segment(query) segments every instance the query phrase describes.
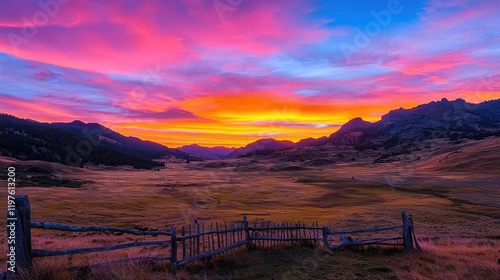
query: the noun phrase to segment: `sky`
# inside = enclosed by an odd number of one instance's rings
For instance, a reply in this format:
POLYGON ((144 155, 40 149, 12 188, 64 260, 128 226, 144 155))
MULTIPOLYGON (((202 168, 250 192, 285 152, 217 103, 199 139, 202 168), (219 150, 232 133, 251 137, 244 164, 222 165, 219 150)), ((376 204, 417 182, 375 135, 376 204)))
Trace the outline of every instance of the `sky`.
POLYGON ((0 112, 45 122, 68 122, 75 120, 100 123, 125 135, 135 136, 174 147, 195 143, 206 146, 241 146, 262 138, 297 141, 304 138, 328 136, 350 119, 360 117, 368 121, 377 121, 389 110, 414 106, 436 100, 461 98, 474 103, 500 98, 500 0, 373 0, 358 1, 324 0, 220 0, 146 1, 6 0, 0 10, 0 112))

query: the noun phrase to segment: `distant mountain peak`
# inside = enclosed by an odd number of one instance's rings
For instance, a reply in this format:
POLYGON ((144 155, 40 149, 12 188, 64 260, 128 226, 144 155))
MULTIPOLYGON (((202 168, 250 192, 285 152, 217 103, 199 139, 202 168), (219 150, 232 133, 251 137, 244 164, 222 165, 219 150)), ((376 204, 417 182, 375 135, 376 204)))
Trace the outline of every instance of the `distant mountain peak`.
POLYGON ((79 120, 75 120, 71 122, 71 124, 78 125, 85 125, 85 123, 79 120))
POLYGON ((194 144, 185 145, 182 147, 203 147, 201 145, 194 143, 194 144))
POLYGON ((179 150, 180 150, 189 154, 203 158, 209 159, 220 158, 224 158, 233 151, 236 149, 234 148, 228 148, 223 146, 209 147, 204 147, 198 144, 189 144, 191 145, 186 145, 179 148, 179 150))
POLYGON ((344 123, 344 127, 346 125, 363 125, 369 122, 364 121, 361 117, 357 117, 355 118, 354 118, 350 120, 345 124, 344 123))
POLYGON ((289 143, 293 144, 293 142, 289 140, 277 140, 273 138, 263 138, 265 139, 260 139, 254 142, 255 143, 267 143, 265 144, 270 143, 289 143))
POLYGON ((277 140, 273 138, 267 138, 263 139, 260 139, 245 146, 237 149, 230 153, 227 157, 232 158, 239 157, 253 152, 267 150, 280 150, 294 147, 295 144, 289 140, 277 140))
POLYGON ((360 117, 355 117, 357 118, 352 119, 343 125, 339 130, 341 132, 365 128, 370 125, 372 124, 372 123, 365 121, 360 117))

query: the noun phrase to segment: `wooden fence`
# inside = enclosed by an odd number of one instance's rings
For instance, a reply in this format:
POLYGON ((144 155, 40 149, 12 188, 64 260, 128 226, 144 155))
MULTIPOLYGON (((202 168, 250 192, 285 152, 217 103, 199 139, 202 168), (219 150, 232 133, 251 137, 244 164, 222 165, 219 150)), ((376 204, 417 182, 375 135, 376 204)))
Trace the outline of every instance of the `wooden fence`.
MULTIPOLYGON (((348 231, 332 231, 326 226, 320 227, 317 222, 307 225, 301 222, 280 224, 267 221, 254 222, 251 226, 245 214, 242 221, 229 223, 211 223, 206 228, 204 223, 195 223, 186 227, 182 227, 178 233, 176 227, 171 227, 170 231, 162 231, 134 230, 111 227, 91 226, 76 226, 47 222, 30 221, 30 207, 27 195, 20 195, 15 198, 15 225, 16 271, 31 268, 33 258, 111 251, 134 247, 157 246, 162 246, 169 249, 163 251, 159 256, 149 257, 126 258, 117 260, 110 263, 120 263, 134 261, 169 261, 175 269, 189 262, 209 257, 233 250, 254 247, 267 247, 283 245, 307 244, 315 246, 321 246, 328 250, 351 246, 377 245, 394 246, 400 246, 408 250, 420 249, 414 233, 412 216, 402 212, 402 224, 396 226, 348 231), (31 232, 32 228, 41 229, 74 232, 106 232, 144 236, 164 237, 163 240, 133 242, 109 246, 60 250, 49 250, 31 249, 31 232), (375 234, 379 237, 371 237, 367 239, 355 238, 358 234, 375 234), (396 236, 389 237, 380 235, 381 232, 393 232, 396 236)), ((107 262, 84 267, 95 268, 111 264, 107 262)), ((8 237, 11 228, 7 227, 8 237)))

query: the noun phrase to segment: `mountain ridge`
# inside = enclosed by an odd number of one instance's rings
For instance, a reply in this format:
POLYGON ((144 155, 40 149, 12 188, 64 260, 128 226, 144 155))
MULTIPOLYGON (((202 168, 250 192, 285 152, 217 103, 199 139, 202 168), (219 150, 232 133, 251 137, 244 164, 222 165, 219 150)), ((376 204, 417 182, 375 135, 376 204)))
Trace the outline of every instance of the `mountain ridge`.
MULTIPOLYGON (((485 137, 500 135, 500 99, 485 101, 477 104, 469 103, 460 98, 452 101, 444 98, 439 101, 434 101, 407 109, 401 108, 390 111, 382 116, 378 122, 368 122, 359 117, 354 118, 345 123, 340 129, 326 137, 303 139, 294 144, 292 148, 318 147, 329 145, 343 145, 354 146, 358 149, 384 147, 388 148, 395 145, 435 138, 446 138, 457 139, 462 138, 481 139, 485 137)), ((262 150, 266 154, 273 153, 265 146, 262 150)), ((254 154, 259 154, 259 149, 253 149, 254 154)), ((246 145, 258 144, 258 141, 246 145)))
POLYGON ((235 149, 234 151, 227 155, 227 158, 235 158, 243 156, 249 156, 254 153, 262 151, 264 155, 267 151, 281 150, 294 147, 294 143, 289 140, 276 140, 272 138, 267 138, 265 139, 260 139, 245 146, 240 148, 235 149))
POLYGON ((199 159, 176 149, 172 149, 157 143, 149 141, 144 141, 138 138, 125 136, 97 123, 86 123, 77 120, 69 123, 45 123, 22 119, 6 114, 0 114, 0 155, 26 160, 41 160, 60 163, 72 166, 81 167, 85 164, 103 164, 112 166, 129 165, 139 169, 150 169, 156 166, 161 166, 165 164, 154 160, 172 157, 180 158, 184 160, 197 160, 199 159))
POLYGON ((185 145, 181 147, 177 148, 182 151, 190 154, 196 156, 207 159, 215 159, 217 158, 222 159, 224 158, 236 149, 237 148, 232 148, 221 146, 210 147, 206 147, 196 144, 192 144, 188 145, 185 145))
MULTIPOLYGON (((80 139, 89 141, 94 138, 94 142, 110 145, 120 145, 128 150, 131 155, 141 155, 151 160, 163 153, 168 157, 174 157, 183 159, 187 161, 192 160, 223 158, 234 158, 255 155, 266 155, 277 151, 297 148, 346 145, 353 146, 357 149, 375 149, 379 147, 389 148, 393 146, 427 139, 440 138, 458 139, 463 138, 479 139, 490 136, 500 136, 500 99, 485 101, 478 104, 469 103, 462 99, 450 101, 444 98, 439 101, 434 101, 407 109, 400 108, 390 111, 382 116, 378 122, 368 122, 359 117, 354 118, 345 123, 339 130, 329 135, 318 138, 306 138, 295 143, 288 140, 278 140, 271 138, 261 139, 238 148, 231 148, 220 146, 209 148, 196 144, 186 145, 176 149, 172 149, 158 143, 120 134, 97 123, 87 123, 77 120, 67 123, 42 123, 35 120, 21 119, 5 114, 0 114, 0 121, 8 116, 29 125, 42 126, 48 129, 59 129, 65 133, 76 134, 80 139)), ((7 136, 4 125, 0 122, 0 133, 7 136)), ((0 143, 0 154, 6 153, 1 141, 0 143)), ((61 156, 49 160, 61 161, 61 156)), ((99 157, 89 161, 99 163, 99 157)), ((29 151, 31 147, 24 147, 24 152, 29 151)), ((16 138, 21 138, 19 130, 16 138)))

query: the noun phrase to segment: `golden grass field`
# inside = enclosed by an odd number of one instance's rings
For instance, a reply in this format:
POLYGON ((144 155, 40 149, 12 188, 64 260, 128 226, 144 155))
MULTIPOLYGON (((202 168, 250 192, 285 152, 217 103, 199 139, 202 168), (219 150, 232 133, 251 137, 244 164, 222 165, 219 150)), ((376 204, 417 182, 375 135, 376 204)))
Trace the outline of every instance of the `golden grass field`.
MULTIPOLYGON (((17 183, 17 193, 29 194, 33 220, 79 225, 95 225, 168 230, 172 226, 190 225, 194 219, 207 222, 240 220, 243 213, 269 213, 271 216, 257 217, 277 221, 295 221, 314 222, 342 230, 401 224, 399 213, 403 210, 414 215, 415 230, 423 251, 418 253, 406 253, 390 250, 376 250, 360 252, 346 250, 336 251, 332 256, 315 248, 291 248, 256 250, 249 253, 237 252, 231 256, 214 258, 209 264, 194 264, 179 272, 176 277, 183 279, 364 279, 499 279, 500 271, 500 146, 497 138, 451 145, 437 142, 419 153, 420 160, 375 164, 372 159, 318 166, 308 166, 265 157, 177 164, 171 163, 159 171, 134 170, 126 167, 112 168, 95 167, 82 169, 41 162, 23 162, 0 157, 1 170, 6 170, 7 166, 15 166, 20 177, 17 183), (65 184, 23 187, 22 172, 31 166, 46 168, 56 174, 58 178, 90 180, 78 188, 67 188, 65 184)), ((59 249, 114 244, 138 238, 126 236, 32 230, 33 249, 59 249)), ((48 273, 68 280, 72 277, 52 268, 78 264, 96 263, 109 258, 142 255, 146 256, 161 255, 165 250, 138 249, 124 250, 117 253, 37 260, 35 264, 40 270, 40 274, 48 273)), ((169 269, 167 264, 128 264, 92 272, 90 278, 133 279, 168 279, 169 269)), ((2 234, 0 260, 4 271, 6 266, 6 239, 2 234)), ((6 209, 6 199, 1 199, 0 209, 6 209)), ((44 279, 40 275, 30 279, 44 279)))

